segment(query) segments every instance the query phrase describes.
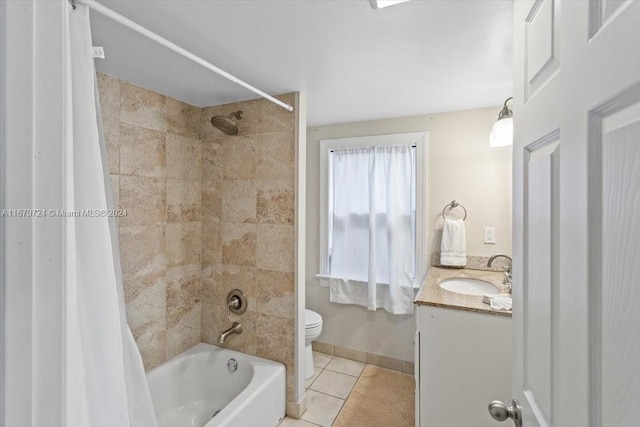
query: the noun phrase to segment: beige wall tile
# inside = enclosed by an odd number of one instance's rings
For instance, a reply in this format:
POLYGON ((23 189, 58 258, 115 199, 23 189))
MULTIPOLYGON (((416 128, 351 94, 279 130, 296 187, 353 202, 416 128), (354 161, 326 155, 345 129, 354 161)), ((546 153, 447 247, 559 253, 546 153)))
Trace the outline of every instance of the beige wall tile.
POLYGON ((293 318, 295 313, 295 276, 293 272, 283 272, 264 270, 257 270, 256 278, 257 302, 257 310, 259 313, 273 315, 288 318, 293 318))
POLYGON ((246 312, 241 315, 229 314, 226 310, 221 310, 219 306, 210 306, 205 312, 203 304, 203 341, 212 344, 220 345, 216 343, 218 337, 221 332, 231 327, 233 322, 237 321, 243 326, 243 332, 238 335, 231 335, 222 347, 242 352, 247 354, 256 355, 256 313, 251 311, 246 312))
POLYGON ((166 133, 125 124, 120 124, 120 173, 124 175, 130 175, 156 177, 164 177, 166 173, 166 133))
POLYGON ((277 361, 286 365, 293 365, 294 357, 294 333, 295 322, 293 318, 286 318, 258 313, 256 326, 257 330, 257 355, 271 360, 277 361))
POLYGON ((166 335, 166 281, 159 280, 153 286, 148 287, 141 291, 135 299, 128 301, 126 307, 128 324, 141 352, 145 369, 150 369, 165 361, 166 335))
POLYGON ((110 175, 111 179, 111 185, 113 200, 113 208, 117 209, 119 208, 120 198, 120 179, 119 175, 110 175))
POLYGON ((123 280, 125 303, 128 304, 136 299, 141 294, 147 290, 161 285, 166 289, 166 270, 162 270, 154 272, 139 273, 123 280))
POLYGON ((202 115, 202 109, 198 107, 179 101, 173 98, 168 97, 166 100, 167 110, 167 131, 176 134, 192 138, 200 139, 200 135, 202 115))
POLYGON ((251 135, 256 134, 257 118, 256 100, 242 102, 204 108, 202 118, 202 126, 201 135, 203 140, 219 138, 226 135, 211 125, 211 120, 214 115, 219 115, 227 117, 232 113, 240 110, 243 112, 242 119, 232 119, 238 124, 238 136, 251 135))
POLYGON ((103 73, 97 72, 97 82, 100 101, 100 106, 103 119, 109 119, 119 121, 120 119, 120 81, 116 78, 103 73))
POLYGON ((233 265, 223 265, 219 279, 218 285, 213 288, 212 296, 213 300, 218 303, 223 311, 227 310, 226 302, 229 292, 235 289, 241 290, 245 295, 247 299, 247 311, 256 311, 256 275, 255 268, 233 265))
MULTIPOLYGON (((257 129, 258 134, 278 132, 288 132, 292 134, 295 130, 295 112, 290 112, 268 100, 264 99, 256 99, 258 116, 257 129)), ((288 104, 294 106, 295 98, 295 94, 290 94, 280 95, 275 97, 288 104)))
POLYGON ((259 269, 290 272, 294 272, 295 238, 295 233, 294 226, 284 225, 275 225, 257 224, 257 265, 259 269))
POLYGON ((126 310, 128 323, 131 328, 134 338, 139 336, 154 323, 162 323, 164 327, 166 316, 166 297, 167 287, 166 280, 156 280, 155 282, 140 291, 135 298, 128 300, 126 310))
POLYGON ((202 199, 201 201, 202 191, 202 186, 201 181, 174 179, 167 179, 167 222, 193 222, 201 221, 202 199))
POLYGON ((147 329, 142 330, 140 336, 134 337, 141 354, 145 371, 148 371, 152 369, 166 361, 166 329, 164 323, 158 322, 159 323, 150 324, 147 329))
POLYGON ((202 215, 203 221, 221 220, 222 216, 222 181, 204 181, 202 184, 202 215))
POLYGON ((125 284, 128 280, 148 276, 154 276, 165 272, 167 268, 166 248, 165 239, 165 231, 163 225, 150 225, 148 226, 125 227, 121 226, 119 235, 120 239, 120 248, 123 277, 125 284))
POLYGON ((103 119, 103 129, 106 146, 108 164, 110 174, 120 174, 120 125, 118 121, 107 119, 103 119))
POLYGON ((222 225, 219 221, 216 220, 212 221, 204 221, 202 224, 202 265, 203 269, 212 266, 217 265, 222 263, 222 225))
POLYGON ((162 95, 134 85, 121 80, 120 87, 120 107, 121 105, 120 117, 121 121, 128 124, 156 130, 164 132, 167 130, 166 105, 166 97, 162 95))
POLYGON ((179 178, 195 180, 202 180, 202 144, 200 140, 193 138, 189 138, 169 133, 167 135, 167 178, 179 178))
POLYGON ((166 359, 168 360, 195 345, 201 342, 201 313, 202 307, 200 303, 187 307, 169 314, 168 319, 168 325, 166 335, 166 359))
POLYGON ((201 263, 201 240, 202 226, 200 222, 192 222, 190 223, 171 223, 166 225, 166 243, 168 267, 180 266, 188 264, 201 263))
POLYGON ((222 221, 225 223, 256 223, 256 183, 252 180, 223 180, 222 207, 222 221))
POLYGON ((122 175, 120 179, 120 200, 121 208, 127 210, 127 216, 119 218, 121 226, 128 226, 158 224, 166 222, 166 184, 164 179, 160 178, 129 176, 122 175))
POLYGON ((251 224, 222 224, 222 259, 224 264, 228 264, 248 266, 256 266, 256 226, 251 224))
POLYGON ((202 142, 203 158, 203 180, 208 181, 217 181, 222 180, 224 167, 222 147, 220 140, 207 140, 202 142))
POLYGON ((257 222, 263 224, 272 224, 293 225, 295 218, 295 188, 293 180, 289 179, 281 179, 277 180, 256 180, 257 210, 257 222))
POLYGON ((198 263, 168 268, 166 276, 167 278, 167 289, 166 302, 168 318, 168 327, 172 327, 177 319, 170 317, 174 313, 180 311, 185 308, 191 308, 201 300, 202 291, 201 282, 201 265, 198 263))
POLYGON ((289 132, 280 132, 271 134, 257 135, 257 153, 256 170, 255 177, 263 179, 288 178, 294 179, 295 174, 295 138, 293 133, 289 132))
POLYGON ((221 140, 223 155, 223 161, 224 165, 223 178, 230 179, 253 179, 256 174, 256 141, 255 136, 246 136, 242 137, 234 136, 227 136, 221 140))

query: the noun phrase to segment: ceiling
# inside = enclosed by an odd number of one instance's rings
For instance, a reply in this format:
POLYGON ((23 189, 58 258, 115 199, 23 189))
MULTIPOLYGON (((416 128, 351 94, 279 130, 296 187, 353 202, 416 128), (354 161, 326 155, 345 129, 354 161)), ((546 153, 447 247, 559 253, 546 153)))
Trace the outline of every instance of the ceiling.
MULTIPOLYGON (((308 122, 310 126, 425 114, 501 105, 512 93, 512 0, 416 0, 379 10, 372 9, 367 0, 140 0, 132 1, 100 0, 102 4, 140 24, 269 94, 277 94, 298 91, 306 92, 308 99, 308 122)), ((91 15, 93 44, 105 48, 106 60, 95 60, 99 70, 147 88, 201 107, 255 98, 255 94, 220 77, 93 11, 91 15)))

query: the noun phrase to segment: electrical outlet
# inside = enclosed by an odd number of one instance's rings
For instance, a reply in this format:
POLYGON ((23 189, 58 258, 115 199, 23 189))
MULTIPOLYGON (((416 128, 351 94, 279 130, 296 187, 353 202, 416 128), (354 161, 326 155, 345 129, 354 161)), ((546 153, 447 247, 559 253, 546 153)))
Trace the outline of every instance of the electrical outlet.
POLYGON ((495 227, 485 227, 484 230, 484 243, 487 244, 495 244, 495 227))

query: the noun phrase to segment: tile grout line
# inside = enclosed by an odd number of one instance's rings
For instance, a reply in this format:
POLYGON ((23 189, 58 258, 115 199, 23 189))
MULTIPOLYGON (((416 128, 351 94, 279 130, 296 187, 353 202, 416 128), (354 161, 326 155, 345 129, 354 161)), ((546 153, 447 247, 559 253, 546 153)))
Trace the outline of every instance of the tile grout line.
POLYGON ((361 372, 360 375, 358 375, 357 379, 346 398, 345 398, 343 403, 340 409, 336 415, 336 416, 332 422, 332 426, 334 425, 344 407, 345 404, 346 406, 347 401, 351 395, 352 392, 355 387, 360 379, 360 377, 365 368, 366 368, 367 364, 366 363, 361 372))

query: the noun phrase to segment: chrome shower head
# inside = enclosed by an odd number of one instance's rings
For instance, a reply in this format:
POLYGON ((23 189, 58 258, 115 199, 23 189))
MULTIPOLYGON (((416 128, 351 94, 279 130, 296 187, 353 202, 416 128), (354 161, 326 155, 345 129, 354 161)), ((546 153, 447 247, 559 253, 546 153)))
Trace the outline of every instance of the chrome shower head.
POLYGON ((224 133, 228 135, 236 135, 238 132, 238 127, 236 123, 232 118, 238 120, 242 119, 243 111, 232 112, 228 117, 222 116, 213 116, 211 120, 212 125, 224 133))

